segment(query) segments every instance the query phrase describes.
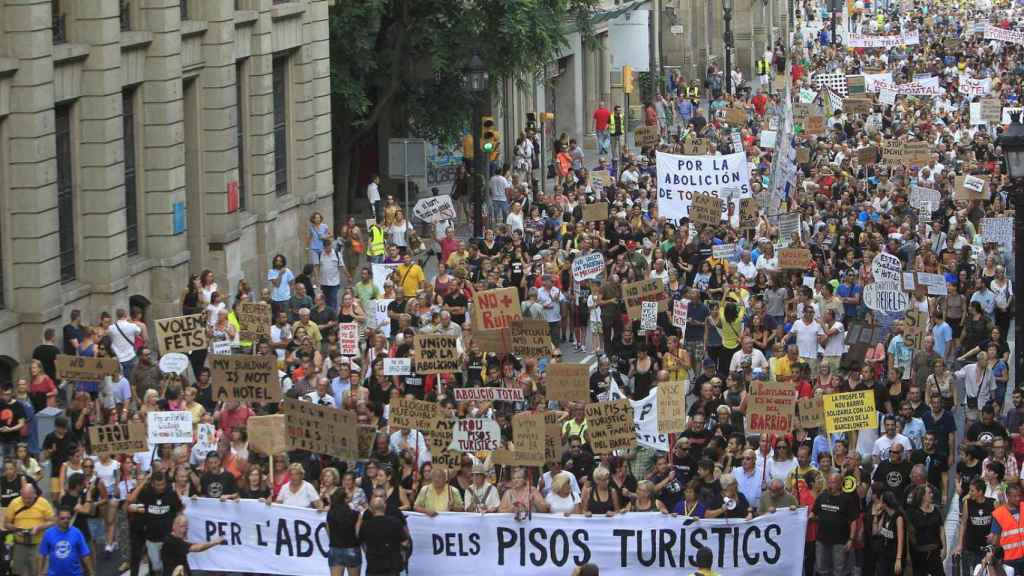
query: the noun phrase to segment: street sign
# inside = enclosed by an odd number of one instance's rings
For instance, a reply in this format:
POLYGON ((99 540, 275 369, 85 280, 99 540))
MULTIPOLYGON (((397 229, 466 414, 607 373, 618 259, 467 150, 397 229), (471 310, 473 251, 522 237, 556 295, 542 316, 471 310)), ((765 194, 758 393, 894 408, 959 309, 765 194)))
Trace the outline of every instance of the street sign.
POLYGON ((670 27, 670 32, 675 35, 680 35, 684 34, 684 27, 681 25, 674 25, 670 27))
POLYGON ((388 176, 395 179, 408 178, 427 178, 427 143, 425 139, 411 138, 390 138, 388 142, 388 176))

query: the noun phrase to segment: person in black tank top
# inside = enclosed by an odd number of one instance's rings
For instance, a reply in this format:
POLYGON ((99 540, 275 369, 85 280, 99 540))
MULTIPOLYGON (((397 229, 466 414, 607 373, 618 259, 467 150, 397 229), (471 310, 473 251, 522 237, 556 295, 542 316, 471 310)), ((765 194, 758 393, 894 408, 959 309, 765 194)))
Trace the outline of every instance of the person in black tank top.
POLYGON ((610 473, 606 467, 598 467, 593 474, 593 482, 586 482, 583 491, 584 513, 587 517, 593 514, 612 516, 619 510, 619 494, 610 484, 610 473))
POLYGON ((958 543, 954 551, 954 556, 960 556, 962 566, 974 566, 981 562, 984 555, 984 549, 988 544, 986 537, 990 534, 993 520, 992 515, 996 505, 994 499, 985 497, 986 484, 984 480, 977 478, 970 483, 967 496, 963 501, 961 509, 958 543))
POLYGON ((903 565, 905 560, 903 552, 905 548, 906 528, 897 497, 891 491, 886 491, 882 497, 882 509, 880 513, 873 517, 872 546, 875 555, 876 567, 875 576, 891 576, 896 574, 896 564, 903 565))

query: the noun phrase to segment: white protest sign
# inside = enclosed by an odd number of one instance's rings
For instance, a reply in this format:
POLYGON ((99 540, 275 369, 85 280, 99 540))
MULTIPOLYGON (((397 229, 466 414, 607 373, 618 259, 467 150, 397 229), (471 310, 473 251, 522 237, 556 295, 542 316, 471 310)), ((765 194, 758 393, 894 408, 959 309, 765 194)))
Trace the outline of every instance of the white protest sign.
POLYGON ((455 219, 455 210, 452 198, 448 195, 441 195, 432 197, 422 198, 416 202, 413 208, 413 212, 416 217, 426 222, 435 223, 446 220, 451 220, 455 219))
POLYGON ((788 247, 792 242, 794 233, 802 239, 801 214, 798 212, 791 212, 779 215, 778 231, 779 235, 779 245, 783 247, 788 247))
POLYGON ((981 102, 973 102, 969 104, 969 122, 971 126, 987 125, 988 121, 982 116, 981 102))
POLYGON ((863 301, 868 308, 879 312, 892 313, 904 312, 910 307, 910 297, 903 289, 901 278, 894 281, 888 280, 867 284, 863 291, 863 301))
POLYGON ((392 358, 384 358, 383 372, 385 376, 406 375, 411 374, 411 358, 392 358))
POLYGON ((460 452, 493 451, 500 447, 501 432, 498 423, 494 420, 487 418, 465 418, 456 420, 452 432, 452 442, 447 449, 460 452))
POLYGON ((737 243, 729 243, 727 244, 712 245, 712 254, 715 259, 720 259, 731 260, 735 258, 737 250, 737 243))
MULTIPOLYGON (((703 194, 719 198, 728 198, 733 205, 733 226, 739 226, 739 199, 752 196, 749 178, 750 169, 744 152, 715 156, 686 156, 657 152, 658 212, 673 223, 688 217, 694 195, 703 194)), ((728 210, 724 201, 722 207, 723 214, 728 210)))
POLYGON ((338 330, 339 351, 341 355, 350 356, 355 356, 359 354, 359 336, 358 325, 355 323, 338 323, 338 330))
MULTIPOLYGON (((384 292, 384 286, 385 282, 400 265, 396 263, 391 264, 377 263, 371 263, 371 269, 374 283, 378 290, 382 293, 384 292)), ((396 290, 401 288, 396 286, 396 290)))
POLYGON ((891 72, 885 72, 883 73, 864 74, 865 82, 865 90, 869 93, 879 93, 883 88, 883 86, 893 84, 893 77, 891 72))
POLYGON ((158 411, 147 413, 147 436, 149 444, 153 445, 162 444, 191 444, 193 440, 193 430, 192 411, 158 411))
POLYGON ((684 299, 674 301, 673 306, 673 312, 672 321, 673 325, 680 328, 684 328, 687 322, 688 316, 688 308, 689 300, 684 299))
POLYGON ((981 226, 983 238, 986 243, 998 243, 1012 250, 1013 238, 1013 218, 1009 217, 998 217, 996 218, 983 218, 981 222, 981 226))
POLYGON ((878 282, 886 280, 897 281, 901 281, 902 263, 899 258, 893 255, 885 253, 879 253, 873 258, 871 266, 871 271, 875 281, 878 282))
POLYGON ((759 146, 762 148, 767 148, 771 149, 775 148, 777 140, 777 131, 771 130, 762 130, 759 135, 759 146))
POLYGON ((879 102, 884 105, 895 105, 896 95, 897 97, 897 91, 886 88, 879 91, 879 102))
POLYGON ((658 302, 642 301, 641 316, 641 322, 640 326, 641 330, 657 330, 658 302))
POLYGON ((803 103, 813 103, 817 96, 817 92, 812 89, 802 87, 799 92, 800 102, 803 103))
POLYGON ((972 175, 966 175, 963 181, 963 187, 976 193, 980 194, 984 191, 986 184, 986 180, 972 175))
POLYGON ((455 388, 453 391, 453 396, 456 402, 472 401, 489 402, 499 401, 512 402, 520 402, 524 401, 523 389, 517 388, 472 387, 474 388, 455 388))
POLYGON ((586 254, 579 255, 573 260, 572 267, 572 271, 573 279, 577 282, 601 277, 604 271, 604 258, 601 252, 596 251, 586 254))
POLYGON ((393 299, 377 299, 372 301, 373 317, 371 325, 383 333, 386 337, 390 338, 391 321, 388 315, 388 307, 393 301, 393 299))
POLYGON ((740 152, 745 152, 744 150, 741 131, 734 128, 731 132, 731 139, 733 150, 733 152, 739 153, 740 152))
MULTIPOLYGON (((676 576, 695 573, 694 550, 701 544, 714 550, 714 572, 722 576, 747 576, 755 571, 768 576, 801 576, 806 538, 808 507, 792 510, 784 509, 752 519, 689 519, 654 513, 633 513, 612 517, 534 513, 527 525, 510 513, 489 514, 448 512, 431 517, 417 513, 406 513, 412 552, 408 565, 408 576, 479 576, 483 574, 506 576, 566 576, 577 562, 588 561, 600 566, 602 576, 676 576)), ((205 542, 214 537, 225 537, 227 544, 189 555, 190 569, 204 572, 309 576, 329 576, 328 558, 330 543, 325 514, 314 509, 285 506, 268 506, 256 500, 225 502, 203 497, 190 503, 184 511, 188 519, 188 542, 205 542)))
POLYGON ((984 36, 985 40, 993 40, 1017 44, 1024 45, 1024 32, 1004 29, 990 24, 985 27, 984 36))
POLYGON ((977 79, 971 78, 965 75, 959 75, 958 93, 970 96, 983 96, 988 94, 991 89, 991 79, 987 78, 983 79, 977 79))
POLYGON ((188 356, 182 353, 176 352, 165 354, 161 357, 159 363, 159 370, 166 374, 174 374, 181 375, 190 365, 190 361, 188 356))
POLYGON ((936 207, 940 202, 940 192, 937 190, 923 187, 913 184, 911 187, 911 193, 909 199, 910 204, 916 208, 935 205, 936 207))

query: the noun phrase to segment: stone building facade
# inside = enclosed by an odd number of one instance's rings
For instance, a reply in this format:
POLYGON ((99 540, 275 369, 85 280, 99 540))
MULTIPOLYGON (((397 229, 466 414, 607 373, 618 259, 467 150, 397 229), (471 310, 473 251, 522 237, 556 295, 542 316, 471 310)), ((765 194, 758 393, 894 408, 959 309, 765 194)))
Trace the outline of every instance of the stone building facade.
POLYGON ((330 147, 330 83, 328 0, 0 0, 0 380, 21 372, 45 327, 60 328, 73 308, 82 310, 84 321, 94 323, 101 312, 143 305, 148 320, 180 314, 179 298, 190 274, 213 269, 221 291, 233 295, 242 277, 259 290, 273 254, 284 253, 296 274, 307 258, 304 248, 308 218, 319 210, 330 223, 332 183, 330 147))

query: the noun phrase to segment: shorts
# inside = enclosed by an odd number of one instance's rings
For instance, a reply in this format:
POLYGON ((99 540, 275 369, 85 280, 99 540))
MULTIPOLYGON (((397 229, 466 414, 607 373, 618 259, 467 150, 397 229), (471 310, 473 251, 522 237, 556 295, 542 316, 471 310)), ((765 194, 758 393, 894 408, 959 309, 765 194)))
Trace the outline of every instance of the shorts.
POLYGON ((360 567, 362 563, 362 553, 360 547, 346 548, 331 547, 329 551, 328 560, 329 567, 360 567))
POLYGON ((603 326, 602 322, 598 321, 590 321, 590 327, 592 334, 599 335, 603 334, 603 326))
POLYGON ((320 264, 322 249, 317 249, 309 248, 310 256, 310 263, 315 266, 320 264))
POLYGON ((37 574, 36 557, 36 553, 37 545, 19 544, 14 544, 10 567, 12 574, 37 574))

